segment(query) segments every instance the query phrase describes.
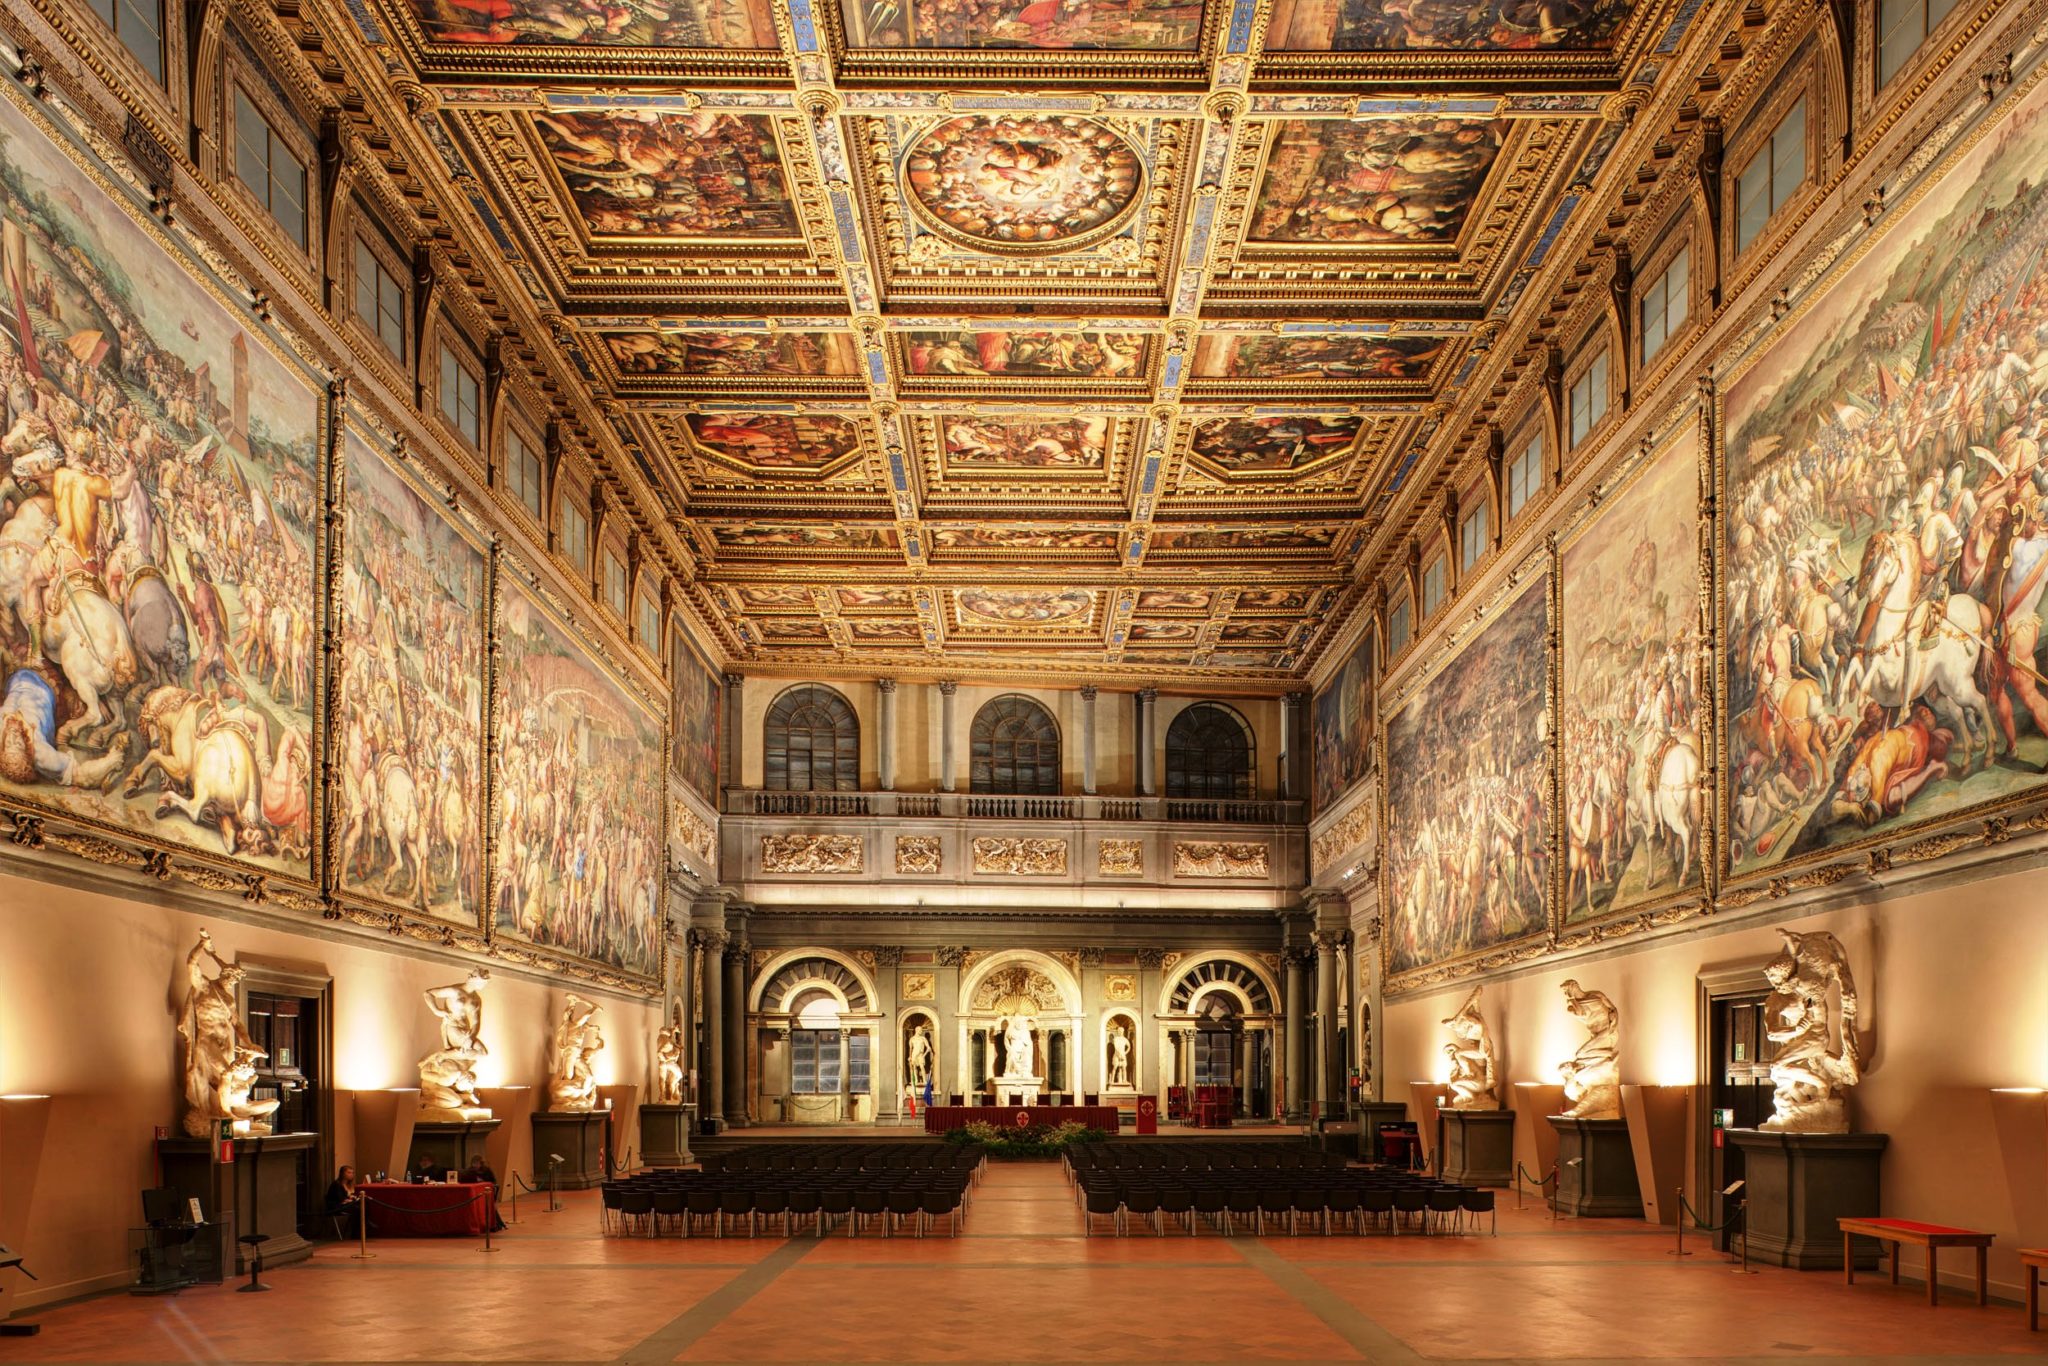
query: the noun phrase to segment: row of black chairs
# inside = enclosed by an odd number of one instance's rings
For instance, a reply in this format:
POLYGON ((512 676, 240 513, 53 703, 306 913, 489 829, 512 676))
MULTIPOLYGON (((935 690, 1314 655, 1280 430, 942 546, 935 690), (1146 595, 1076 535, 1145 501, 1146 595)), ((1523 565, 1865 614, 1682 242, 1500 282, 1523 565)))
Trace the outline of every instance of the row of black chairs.
POLYGON ((1217 1142, 1208 1140, 1167 1140, 1117 1144, 1077 1145, 1068 1149, 1069 1174, 1085 1170, 1191 1172, 1255 1170, 1345 1170, 1351 1163, 1342 1153, 1326 1151, 1310 1143, 1291 1139, 1217 1142))
POLYGON ((962 1165, 979 1166, 983 1155, 975 1146, 929 1141, 899 1140, 891 1142, 825 1143, 800 1142, 751 1144, 699 1155, 699 1163, 704 1171, 838 1172, 942 1168, 962 1165))
POLYGON ((780 1220, 780 1236, 789 1237, 806 1228, 820 1238, 842 1226, 850 1238, 878 1228, 884 1238, 909 1227, 920 1237, 942 1219, 954 1236, 964 1225, 968 1192, 984 1163, 982 1151, 969 1145, 863 1145, 862 1161, 843 1167, 796 1167, 730 1161, 731 1156, 759 1149, 733 1149, 716 1170, 654 1169, 603 1185, 602 1222, 606 1234, 656 1236, 669 1231, 686 1237, 703 1230, 718 1238, 743 1229, 750 1237, 780 1220))

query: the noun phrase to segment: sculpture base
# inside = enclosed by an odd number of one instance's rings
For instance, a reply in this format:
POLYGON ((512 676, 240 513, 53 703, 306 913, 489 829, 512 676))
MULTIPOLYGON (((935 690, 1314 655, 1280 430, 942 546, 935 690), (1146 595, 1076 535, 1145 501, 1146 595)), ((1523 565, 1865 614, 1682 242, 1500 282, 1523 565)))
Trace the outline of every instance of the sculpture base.
POLYGON ((673 1167, 691 1164, 696 1160, 690 1148, 689 1141, 695 1104, 670 1104, 648 1103, 639 1107, 642 1161, 646 1166, 673 1167))
POLYGON ((320 1136, 314 1133, 287 1133, 235 1139, 233 1163, 220 1163, 215 1140, 182 1138, 159 1140, 157 1147, 164 1183, 184 1199, 197 1197, 208 1220, 224 1227, 237 1275, 250 1269, 251 1249, 237 1240, 251 1234, 268 1235, 261 1247, 265 1267, 283 1266, 308 1259, 315 1248, 299 1233, 299 1198, 298 1175, 301 1162, 316 1163, 320 1136))
POLYGON ((501 1121, 489 1117, 488 1110, 482 1111, 484 1118, 473 1120, 449 1118, 457 1112, 445 1110, 420 1110, 414 1123, 408 1165, 410 1171, 424 1156, 432 1161, 434 1174, 439 1177, 449 1170, 465 1170, 474 1159, 485 1157, 487 1137, 499 1128, 501 1121))
POLYGON ((1358 1119, 1358 1158, 1366 1162, 1379 1163, 1387 1160, 1379 1140, 1379 1126, 1384 1123, 1402 1123, 1408 1119, 1406 1103, 1368 1100, 1359 1102, 1353 1107, 1358 1119))
POLYGON ((995 1082, 997 1106, 1010 1106, 1014 1105, 1031 1106, 1039 1103, 1039 1096, 1046 1079, 1042 1077, 999 1077, 995 1082))
POLYGON ((532 1114, 533 1164, 536 1176, 533 1185, 545 1190, 551 1180, 559 1190, 573 1190, 597 1187, 605 1178, 605 1158, 610 1112, 603 1110, 571 1112, 543 1111, 532 1114), (559 1165, 551 1162, 553 1155, 563 1158, 559 1165))
POLYGON ((1440 1110, 1442 1177, 1447 1181, 1478 1187, 1506 1187, 1512 1184, 1514 1173, 1514 1110, 1457 1110, 1440 1110))
POLYGON ((1558 1179, 1551 1203, 1558 1212, 1580 1217, 1643 1218, 1644 1209, 1627 1120, 1621 1118, 1585 1119, 1553 1115, 1546 1117, 1558 1136, 1558 1179))
MULTIPOLYGON (((1837 1221, 1844 1217, 1874 1217, 1881 1214, 1881 1155, 1889 1139, 1884 1133, 1813 1134, 1731 1129, 1726 1136, 1742 1154, 1749 1259, 1796 1269, 1842 1270, 1843 1244, 1837 1221)), ((1857 1266, 1874 1268, 1879 1260, 1876 1247, 1857 1252, 1857 1266)))

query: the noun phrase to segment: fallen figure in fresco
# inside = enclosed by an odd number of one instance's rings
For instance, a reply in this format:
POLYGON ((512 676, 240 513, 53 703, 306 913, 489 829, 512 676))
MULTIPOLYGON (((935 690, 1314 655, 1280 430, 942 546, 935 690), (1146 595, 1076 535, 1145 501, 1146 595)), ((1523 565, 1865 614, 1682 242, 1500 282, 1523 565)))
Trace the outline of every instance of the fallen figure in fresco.
POLYGON ((1830 807, 1831 818, 1853 820, 1866 827, 1902 812, 1915 793, 1930 781, 1950 775, 1946 759, 1955 737, 1950 729, 1938 725, 1934 712, 1925 703, 1915 702, 1907 719, 1898 726, 1884 727, 1882 709, 1870 702, 1852 742, 1857 748, 1830 807))
POLYGON ((119 748, 94 759, 81 760, 56 745, 58 700, 56 687, 39 669, 26 668, 15 671, 8 679, 4 699, 0 701, 0 779, 25 787, 39 779, 65 786, 102 789, 112 780, 127 756, 119 748))

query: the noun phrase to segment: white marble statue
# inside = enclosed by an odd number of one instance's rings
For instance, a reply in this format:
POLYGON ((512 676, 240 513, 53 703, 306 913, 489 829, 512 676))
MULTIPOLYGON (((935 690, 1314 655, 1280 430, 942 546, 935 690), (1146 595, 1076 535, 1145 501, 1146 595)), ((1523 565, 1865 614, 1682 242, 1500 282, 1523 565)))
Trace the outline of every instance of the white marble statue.
POLYGON ((1477 1007, 1483 988, 1475 987, 1459 1012, 1442 1021, 1452 1036, 1443 1049, 1451 1061, 1450 1097, 1444 1108, 1462 1110, 1499 1109, 1495 1056, 1488 1029, 1477 1007))
POLYGON ((680 1002, 672 1004, 671 1023, 657 1033, 655 1102, 660 1105, 673 1106, 682 1104, 683 1084, 684 1027, 680 1002))
POLYGON ((1030 1018, 1022 1015, 1010 1015, 1002 1025, 1005 1050, 1003 1078, 1022 1078, 1035 1076, 1033 1069, 1034 1049, 1030 1018))
POLYGON ((1572 1058, 1559 1065, 1567 1107, 1563 1113, 1567 1118, 1612 1119, 1621 1117, 1618 1069, 1619 1012, 1605 992, 1581 990, 1575 979, 1562 982, 1568 1011, 1584 1025, 1589 1035, 1572 1058))
POLYGON ((604 1048, 601 1032, 594 1018, 601 1007, 570 993, 554 1032, 553 1067, 549 1082, 549 1109, 559 1112, 587 1112, 596 1109, 597 1085, 593 1058, 604 1048))
POLYGON ((1766 1005, 1766 1035, 1780 1048, 1770 1067, 1774 1088, 1774 1114, 1760 1126, 1764 1130, 1807 1133, 1848 1133, 1847 1091, 1860 1080, 1860 1045, 1857 1037, 1858 1003, 1855 984, 1842 944, 1827 932, 1803 933, 1780 928, 1786 946, 1764 969, 1773 992, 1766 1005), (1830 995, 1837 999, 1840 1018, 1839 1033, 1831 1024, 1830 995))
POLYGON ((187 958, 187 987, 177 1031, 183 1043, 181 1059, 185 1098, 184 1131, 192 1137, 214 1137, 221 1122, 229 1121, 236 1137, 271 1133, 270 1117, 281 1103, 277 1100, 253 1101, 250 1096, 257 1077, 253 1063, 267 1055, 255 1046, 240 1015, 235 989, 244 974, 240 966, 221 960, 206 929, 187 958), (209 978, 204 960, 209 960, 218 971, 209 978))
POLYGON ((1128 1089, 1131 1085, 1129 1064, 1131 1045, 1127 1030, 1123 1024, 1119 1023, 1113 1027, 1110 1039, 1110 1065, 1108 1086, 1128 1089))
POLYGON ((929 1026, 920 1023, 912 1032, 908 1044, 908 1071, 910 1084, 914 1091, 921 1093, 931 1077, 932 1043, 929 1026))
POLYGON ((430 989, 423 994, 430 1010, 440 1021, 441 1047, 419 1060, 422 1120, 478 1120, 491 1118, 491 1112, 477 1094, 475 1069, 479 1060, 489 1052, 480 1039, 482 1008, 481 989, 489 980, 488 971, 475 967, 462 983, 430 989))

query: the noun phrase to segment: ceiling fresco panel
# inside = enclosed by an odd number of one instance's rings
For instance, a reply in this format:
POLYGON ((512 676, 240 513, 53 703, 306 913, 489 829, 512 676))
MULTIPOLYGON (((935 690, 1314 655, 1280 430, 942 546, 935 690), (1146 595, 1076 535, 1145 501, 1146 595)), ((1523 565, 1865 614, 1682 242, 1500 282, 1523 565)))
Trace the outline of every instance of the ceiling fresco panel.
POLYGON ((1275 0, 1265 42, 1270 51, 1408 51, 1487 50, 1534 52, 1549 50, 1604 50, 1610 48, 1630 8, 1625 0, 1275 0))
POLYGON ((536 45, 668 49, 679 48, 773 50, 780 46, 769 0, 531 0, 409 0, 408 8, 427 42, 493 49, 536 45))
POLYGON ((732 239, 789 239, 799 237, 797 216, 783 164, 784 154, 773 119, 760 114, 645 109, 613 111, 561 111, 532 116, 534 127, 591 239, 642 245, 650 241, 711 242, 732 239))
POLYGON ((1283 120, 1276 124, 1246 238, 1259 243, 1410 247, 1454 242, 1489 171, 1500 154, 1508 130, 1505 120, 1427 116, 1354 122, 1330 120, 1283 120))
POLYGON ((855 48, 1081 50, 1192 52, 1200 37, 1203 5, 1182 0, 1100 0, 1096 3, 1075 4, 1060 0, 840 0, 848 45, 855 48))

